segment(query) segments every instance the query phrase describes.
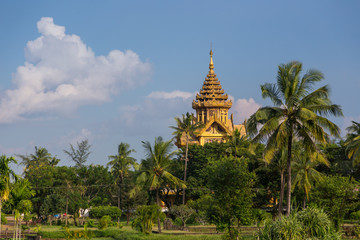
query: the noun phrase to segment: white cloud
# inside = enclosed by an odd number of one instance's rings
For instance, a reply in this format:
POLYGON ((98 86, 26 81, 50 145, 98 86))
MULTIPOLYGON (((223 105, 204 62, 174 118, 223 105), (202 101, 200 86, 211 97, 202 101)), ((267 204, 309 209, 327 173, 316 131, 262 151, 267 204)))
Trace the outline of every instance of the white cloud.
POLYGON ((252 114, 256 112, 261 105, 255 102, 256 101, 252 98, 248 99, 239 99, 235 101, 232 107, 232 111, 234 112, 234 119, 237 123, 238 120, 239 122, 240 123, 244 122, 244 120, 248 119, 252 114))
POLYGON ((171 92, 166 92, 160 91, 152 92, 146 97, 157 99, 169 99, 180 98, 185 99, 194 98, 196 94, 196 93, 185 92, 183 91, 175 90, 171 92))
MULTIPOLYGON (((192 107, 192 100, 196 98, 194 93, 178 91, 172 91, 170 92, 152 92, 141 102, 135 105, 125 106, 120 109, 121 115, 121 123, 128 127, 124 127, 124 132, 126 135, 133 134, 139 134, 143 133, 155 135, 163 135, 172 131, 167 127, 175 125, 174 117, 179 116, 186 113, 186 112, 195 113, 195 111, 192 107)), ((234 120, 236 124, 241 123, 256 111, 261 105, 257 103, 251 98, 249 99, 241 99, 233 100, 233 105, 230 111, 234 113, 234 120)))
POLYGON ((110 100, 111 96, 121 91, 144 83, 151 70, 150 63, 142 62, 137 54, 129 50, 122 52, 118 50, 113 50, 106 56, 95 56, 94 52, 76 35, 69 35, 65 33, 65 27, 54 24, 52 18, 43 17, 37 24, 38 30, 41 36, 34 40, 28 42, 25 48, 25 64, 17 68, 12 80, 16 87, 6 91, 0 101, 0 123, 4 123, 34 117, 38 114, 50 113, 61 114, 70 114, 82 105, 103 103, 110 100))
POLYGON ((124 124, 123 132, 126 136, 140 134, 144 134, 150 136, 156 136, 160 135, 164 136, 164 134, 172 132, 168 127, 175 124, 174 117, 179 116, 184 113, 193 111, 191 107, 191 102, 196 97, 194 93, 178 91, 172 91, 170 92, 153 92, 146 96, 144 100, 135 105, 125 106, 120 108, 121 115, 120 116, 120 125, 124 124))
POLYGON ((80 142, 86 139, 87 139, 90 141, 94 140, 93 139, 93 135, 91 131, 87 129, 83 128, 85 129, 81 129, 80 132, 72 131, 68 134, 64 136, 62 136, 58 139, 56 139, 56 143, 53 144, 57 146, 60 147, 69 146, 69 144, 75 145, 80 142))

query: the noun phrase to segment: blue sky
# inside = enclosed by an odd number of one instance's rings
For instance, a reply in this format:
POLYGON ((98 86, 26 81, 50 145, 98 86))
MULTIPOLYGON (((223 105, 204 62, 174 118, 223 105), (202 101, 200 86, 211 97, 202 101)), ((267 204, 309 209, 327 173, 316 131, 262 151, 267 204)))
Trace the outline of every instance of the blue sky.
POLYGON ((70 144, 88 138, 93 148, 88 163, 106 164, 108 155, 115 154, 119 143, 127 142, 138 151, 134 156, 140 160, 143 156, 141 141, 152 140, 158 135, 170 140, 172 131, 168 126, 174 125, 173 117, 191 110, 191 102, 196 91, 200 89, 208 70, 210 44, 213 48, 215 69, 224 89, 234 99, 233 110, 237 123, 241 122, 258 108, 271 103, 262 99, 259 86, 266 82, 274 82, 278 65, 293 60, 302 61, 305 69, 314 68, 323 72, 326 78, 319 86, 330 84, 333 102, 342 106, 345 118, 332 119, 344 130, 351 120, 360 121, 359 95, 360 85, 360 1, 267 1, 0 1, 0 133, 0 152, 8 155, 33 153, 35 145, 45 147, 53 154, 61 158, 61 165, 72 165, 63 152, 70 144))

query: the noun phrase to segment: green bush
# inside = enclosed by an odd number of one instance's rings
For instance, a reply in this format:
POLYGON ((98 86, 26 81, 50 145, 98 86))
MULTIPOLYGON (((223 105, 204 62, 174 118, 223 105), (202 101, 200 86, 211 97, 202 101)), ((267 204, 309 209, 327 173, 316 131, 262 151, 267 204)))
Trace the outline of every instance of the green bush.
POLYGON ((335 240, 340 240, 342 235, 338 232, 332 229, 332 224, 327 214, 322 210, 314 208, 308 208, 298 212, 291 215, 287 217, 283 215, 281 218, 274 221, 268 220, 265 223, 264 229, 259 233, 259 239, 264 240, 278 239, 289 240, 311 239, 326 240, 330 239, 335 240))
POLYGON ((356 220, 360 220, 360 211, 355 211, 357 212, 353 212, 350 214, 350 218, 356 220))
POLYGON ((6 216, 3 212, 1 215, 1 223, 3 224, 7 224, 7 221, 6 216))
POLYGON ((99 222, 98 227, 101 230, 107 228, 111 222, 111 217, 107 215, 106 215, 102 217, 99 222))
POLYGON ((96 225, 93 220, 89 220, 88 223, 87 221, 88 227, 96 227, 96 225))
POLYGON ((95 207, 91 209, 89 213, 90 215, 90 217, 99 219, 106 215, 111 217, 111 219, 115 219, 121 217, 122 212, 118 207, 110 206, 98 206, 100 207, 95 207))
POLYGON ((144 205, 138 207, 135 213, 136 217, 132 224, 132 228, 143 233, 149 234, 151 233, 153 224, 159 219, 162 221, 165 219, 165 214, 162 212, 160 207, 156 205, 152 205, 146 206, 148 205, 144 205))
POLYGON ((183 226, 183 224, 182 220, 178 217, 176 217, 173 223, 175 225, 179 226, 183 226))
POLYGON ((327 233, 331 231, 331 222, 329 218, 326 213, 325 214, 323 210, 320 210, 316 208, 305 208, 307 209, 301 211, 297 213, 297 219, 302 223, 306 236, 309 237, 324 238, 327 234, 327 233))

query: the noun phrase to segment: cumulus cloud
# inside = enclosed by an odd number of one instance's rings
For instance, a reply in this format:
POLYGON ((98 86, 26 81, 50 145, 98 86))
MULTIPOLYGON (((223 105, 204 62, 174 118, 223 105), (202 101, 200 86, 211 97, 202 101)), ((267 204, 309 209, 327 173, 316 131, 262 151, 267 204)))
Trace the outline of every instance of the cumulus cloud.
POLYGON ((232 107, 232 111, 234 112, 234 121, 239 121, 240 123, 244 122, 244 120, 248 119, 252 114, 256 112, 261 105, 255 102, 256 101, 252 98, 248 99, 239 99, 235 101, 232 107))
POLYGON ((59 114, 71 114, 83 105, 103 103, 110 100, 112 95, 118 94, 119 92, 143 83, 147 80, 147 77, 151 71, 151 67, 149 63, 141 61, 138 55, 130 50, 123 51, 113 50, 106 56, 98 56, 81 40, 79 36, 66 34, 65 27, 54 24, 53 19, 48 17, 43 17, 36 25, 41 36, 34 40, 28 42, 25 48, 25 62, 23 66, 19 66, 13 76, 13 82, 16 88, 5 91, 0 101, 0 122, 4 123, 36 116, 36 115, 52 113, 59 114))

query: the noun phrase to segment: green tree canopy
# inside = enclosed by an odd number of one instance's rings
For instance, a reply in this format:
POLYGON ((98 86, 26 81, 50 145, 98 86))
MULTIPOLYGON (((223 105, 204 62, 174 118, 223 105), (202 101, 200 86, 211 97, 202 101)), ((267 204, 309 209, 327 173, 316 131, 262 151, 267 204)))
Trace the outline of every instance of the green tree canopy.
POLYGON ((273 107, 269 106, 259 108, 248 120, 246 129, 255 142, 261 142, 267 140, 264 156, 265 160, 270 161, 277 150, 286 147, 288 152, 287 157, 287 214, 290 215, 291 197, 291 166, 292 148, 293 140, 296 139, 303 142, 304 149, 308 152, 313 152, 318 151, 316 143, 326 143, 328 138, 328 132, 332 135, 339 136, 339 127, 325 117, 328 116, 343 116, 342 111, 340 106, 332 103, 329 97, 329 86, 323 86, 313 91, 313 86, 323 79, 323 74, 316 70, 311 69, 301 77, 302 67, 302 63, 294 61, 286 64, 281 64, 278 69, 277 80, 275 84, 268 83, 261 85, 262 97, 270 99, 274 105, 273 107))

